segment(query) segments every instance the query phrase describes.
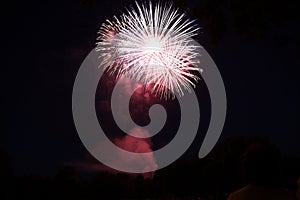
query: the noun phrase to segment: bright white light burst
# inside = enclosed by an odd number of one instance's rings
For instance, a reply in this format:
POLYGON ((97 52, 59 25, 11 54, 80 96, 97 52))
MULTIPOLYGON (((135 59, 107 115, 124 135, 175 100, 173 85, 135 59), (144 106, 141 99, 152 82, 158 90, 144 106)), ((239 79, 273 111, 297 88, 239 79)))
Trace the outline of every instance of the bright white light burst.
POLYGON ((174 97, 174 94, 184 95, 185 90, 190 91, 195 85, 199 78, 194 72, 197 71, 201 72, 201 69, 196 65, 200 64, 196 58, 200 46, 194 45, 192 37, 196 35, 199 27, 195 25, 194 20, 190 20, 186 18, 185 14, 180 14, 177 9, 173 9, 172 4, 164 4, 166 5, 156 4, 154 7, 150 1, 148 5, 139 5, 136 1, 136 8, 127 9, 119 18, 115 17, 113 21, 107 20, 100 28, 98 41, 96 49, 100 54, 101 65, 110 72, 119 76, 123 74, 143 84, 148 88, 151 84, 151 92, 158 96, 165 98, 174 97))

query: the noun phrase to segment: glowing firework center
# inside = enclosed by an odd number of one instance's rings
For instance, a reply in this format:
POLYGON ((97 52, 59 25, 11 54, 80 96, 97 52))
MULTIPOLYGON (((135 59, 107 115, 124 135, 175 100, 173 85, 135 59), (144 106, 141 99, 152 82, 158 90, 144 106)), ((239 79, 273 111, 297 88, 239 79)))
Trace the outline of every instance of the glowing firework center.
POLYGON ((160 39, 153 36, 152 37, 151 36, 147 42, 146 40, 144 44, 145 48, 144 46, 144 51, 148 53, 156 53, 156 52, 158 53, 164 51, 164 44, 160 39))

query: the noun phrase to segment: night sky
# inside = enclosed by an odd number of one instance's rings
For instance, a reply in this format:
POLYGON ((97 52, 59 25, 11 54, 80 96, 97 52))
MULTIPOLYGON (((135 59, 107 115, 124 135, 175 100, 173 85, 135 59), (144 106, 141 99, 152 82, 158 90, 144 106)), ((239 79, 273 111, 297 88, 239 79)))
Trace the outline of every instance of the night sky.
MULTIPOLYGON (((7 1, 1 5, 2 64, 1 71, 2 128, 0 142, 0 148, 8 154, 12 161, 13 169, 15 174, 43 174, 54 175, 65 163, 76 162, 84 162, 89 154, 79 139, 73 122, 72 111, 72 89, 76 74, 83 60, 95 46, 98 30, 104 20, 120 14, 124 7, 129 7, 134 1, 119 1, 113 0, 107 1, 78 0, 74 1, 31 2, 27 1, 7 1)), ((219 0, 207 1, 189 1, 175 2, 183 11, 187 11, 187 15, 198 20, 202 32, 196 39, 208 51, 220 70, 226 89, 228 101, 228 112, 224 129, 219 142, 233 136, 266 136, 283 154, 292 155, 300 155, 299 143, 300 139, 299 128, 300 101, 299 76, 300 59, 299 16, 295 6, 287 0, 278 5, 273 1, 252 1, 242 4, 235 0, 223 1, 219 0)), ((190 152, 197 152, 201 143, 201 138, 192 145, 190 152)))

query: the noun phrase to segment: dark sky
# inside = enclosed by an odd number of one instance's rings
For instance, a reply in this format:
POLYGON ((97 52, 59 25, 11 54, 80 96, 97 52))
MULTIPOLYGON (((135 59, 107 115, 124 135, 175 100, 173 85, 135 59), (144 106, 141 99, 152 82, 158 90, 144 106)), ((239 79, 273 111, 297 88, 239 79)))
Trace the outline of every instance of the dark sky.
MULTIPOLYGON (((13 162, 14 169, 17 174, 38 173, 54 174, 64 163, 81 160, 88 154, 77 135, 73 122, 71 106, 72 87, 77 71, 85 57, 94 47, 98 29, 104 20, 120 13, 125 6, 129 6, 130 2, 112 0, 108 1, 91 1, 52 1, 48 3, 41 1, 32 2, 22 1, 9 1, 1 5, 1 13, 2 57, 4 61, 1 67, 2 108, 3 114, 0 147, 8 153, 13 162)), ((286 1, 284 5, 277 6, 271 1, 253 1, 242 4, 234 0, 228 1, 215 1, 208 1, 177 3, 183 10, 188 7, 187 14, 198 20, 203 32, 197 39, 210 54, 216 63, 223 77, 227 93, 228 103, 228 115, 221 140, 237 135, 248 136, 266 136, 285 154, 300 155, 299 115, 300 111, 299 70, 300 64, 299 55, 299 18, 292 4, 286 1)))

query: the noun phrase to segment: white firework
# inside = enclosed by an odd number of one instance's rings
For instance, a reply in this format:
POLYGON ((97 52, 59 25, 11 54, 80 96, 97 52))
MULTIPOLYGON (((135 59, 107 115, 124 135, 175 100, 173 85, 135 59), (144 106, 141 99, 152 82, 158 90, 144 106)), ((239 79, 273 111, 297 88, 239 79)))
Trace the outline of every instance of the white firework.
POLYGON ((185 14, 180 14, 177 9, 173 9, 172 4, 164 4, 166 5, 156 4, 154 7, 150 1, 148 5, 143 4, 140 6, 136 1, 136 7, 129 10, 118 18, 115 16, 113 21, 107 20, 100 29, 96 50, 100 53, 101 64, 104 68, 118 76, 123 74, 145 85, 146 88, 151 85, 153 94, 165 98, 174 97, 175 92, 180 96, 184 95, 184 90, 190 91, 195 85, 199 78, 194 72, 197 71, 201 72, 201 69, 196 65, 200 64, 196 58, 199 46, 192 45, 192 37, 196 35, 199 28, 193 20, 186 19, 185 14))

